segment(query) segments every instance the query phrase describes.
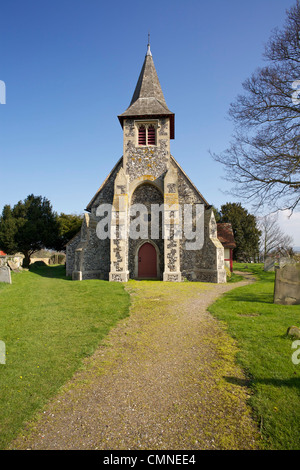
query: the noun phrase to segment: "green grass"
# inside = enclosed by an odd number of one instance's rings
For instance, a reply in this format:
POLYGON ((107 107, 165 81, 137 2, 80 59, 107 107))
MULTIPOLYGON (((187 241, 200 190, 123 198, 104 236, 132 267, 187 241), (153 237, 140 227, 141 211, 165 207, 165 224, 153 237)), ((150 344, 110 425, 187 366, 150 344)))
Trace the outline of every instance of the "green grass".
POLYGON ((25 422, 32 418, 35 414, 82 365, 84 358, 92 354, 113 325, 120 319, 128 315, 130 302, 129 295, 121 284, 97 280, 75 282, 65 277, 65 269, 61 266, 39 266, 16 274, 12 272, 12 285, 0 283, 0 339, 6 343, 6 364, 0 364, 0 448, 4 449, 22 428, 25 422))
MULTIPOLYGON (((262 434, 262 444, 269 449, 300 449, 300 365, 293 364, 292 359, 293 352, 292 345, 293 339, 285 335, 288 327, 293 325, 300 326, 300 305, 288 306, 273 304, 274 280, 275 276, 274 272, 264 273, 262 264, 234 264, 234 269, 255 274, 257 280, 254 284, 243 287, 239 287, 227 293, 210 307, 210 312, 227 325, 229 333, 236 339, 240 350, 237 359, 242 366, 249 378, 247 382, 252 391, 250 402, 262 434)), ((236 384, 235 377, 227 377, 226 380, 236 384)))
POLYGON ((237 274, 233 272, 232 271, 230 278, 227 277, 227 283, 235 283, 243 280, 244 279, 242 275, 237 274))

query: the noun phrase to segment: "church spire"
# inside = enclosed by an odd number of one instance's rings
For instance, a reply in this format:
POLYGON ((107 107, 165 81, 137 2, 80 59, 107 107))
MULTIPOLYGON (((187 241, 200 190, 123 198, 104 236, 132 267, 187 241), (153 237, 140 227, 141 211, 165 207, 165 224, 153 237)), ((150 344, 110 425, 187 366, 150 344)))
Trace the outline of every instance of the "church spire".
POLYGON ((166 103, 154 64, 150 46, 150 34, 148 34, 148 40, 147 51, 139 78, 134 91, 130 105, 125 112, 118 116, 118 117, 123 128, 123 118, 138 118, 151 116, 152 117, 161 117, 166 116, 170 117, 171 123, 171 138, 174 138, 174 114, 169 109, 166 103))

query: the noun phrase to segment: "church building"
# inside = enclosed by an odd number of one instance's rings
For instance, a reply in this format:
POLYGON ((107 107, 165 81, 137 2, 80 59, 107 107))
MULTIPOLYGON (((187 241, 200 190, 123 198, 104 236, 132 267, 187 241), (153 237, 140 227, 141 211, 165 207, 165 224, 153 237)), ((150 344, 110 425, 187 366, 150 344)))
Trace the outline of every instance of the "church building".
POLYGON ((130 279, 155 279, 177 282, 185 280, 221 283, 226 282, 226 273, 224 267, 224 249, 217 235, 217 226, 212 208, 171 154, 170 149, 170 140, 175 138, 175 114, 168 109, 158 78, 149 44, 146 55, 129 107, 118 117, 123 133, 123 155, 115 165, 87 206, 81 230, 66 246, 66 274, 74 280, 95 279, 124 282, 130 279))

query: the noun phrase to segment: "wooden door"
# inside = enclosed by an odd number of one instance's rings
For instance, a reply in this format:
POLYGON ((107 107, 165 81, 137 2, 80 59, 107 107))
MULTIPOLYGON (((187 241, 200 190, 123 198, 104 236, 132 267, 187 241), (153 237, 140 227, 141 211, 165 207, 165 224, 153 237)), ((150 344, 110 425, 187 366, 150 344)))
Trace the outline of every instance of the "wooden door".
POLYGON ((157 278, 157 254, 155 248, 152 244, 147 242, 142 245, 139 250, 138 255, 138 278, 157 278))

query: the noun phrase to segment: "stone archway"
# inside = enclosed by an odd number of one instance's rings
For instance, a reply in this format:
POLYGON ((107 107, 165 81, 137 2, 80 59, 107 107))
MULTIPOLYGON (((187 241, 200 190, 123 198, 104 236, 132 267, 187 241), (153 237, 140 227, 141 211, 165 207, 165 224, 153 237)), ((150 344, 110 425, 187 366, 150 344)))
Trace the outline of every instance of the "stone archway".
MULTIPOLYGON (((137 186, 131 197, 130 206, 134 204, 143 204, 146 208, 149 216, 147 224, 148 228, 146 237, 144 233, 142 237, 135 239, 129 238, 128 248, 128 264, 130 276, 131 279, 138 278, 138 254, 141 247, 144 243, 150 243, 155 248, 157 259, 157 273, 156 278, 162 278, 162 274, 164 271, 164 241, 162 235, 162 214, 160 215, 159 226, 159 231, 158 238, 152 238, 151 221, 151 205, 154 204, 162 205, 164 201, 162 192, 155 186, 147 182, 137 186)), ((149 247, 149 253, 151 252, 151 248, 149 247)))

